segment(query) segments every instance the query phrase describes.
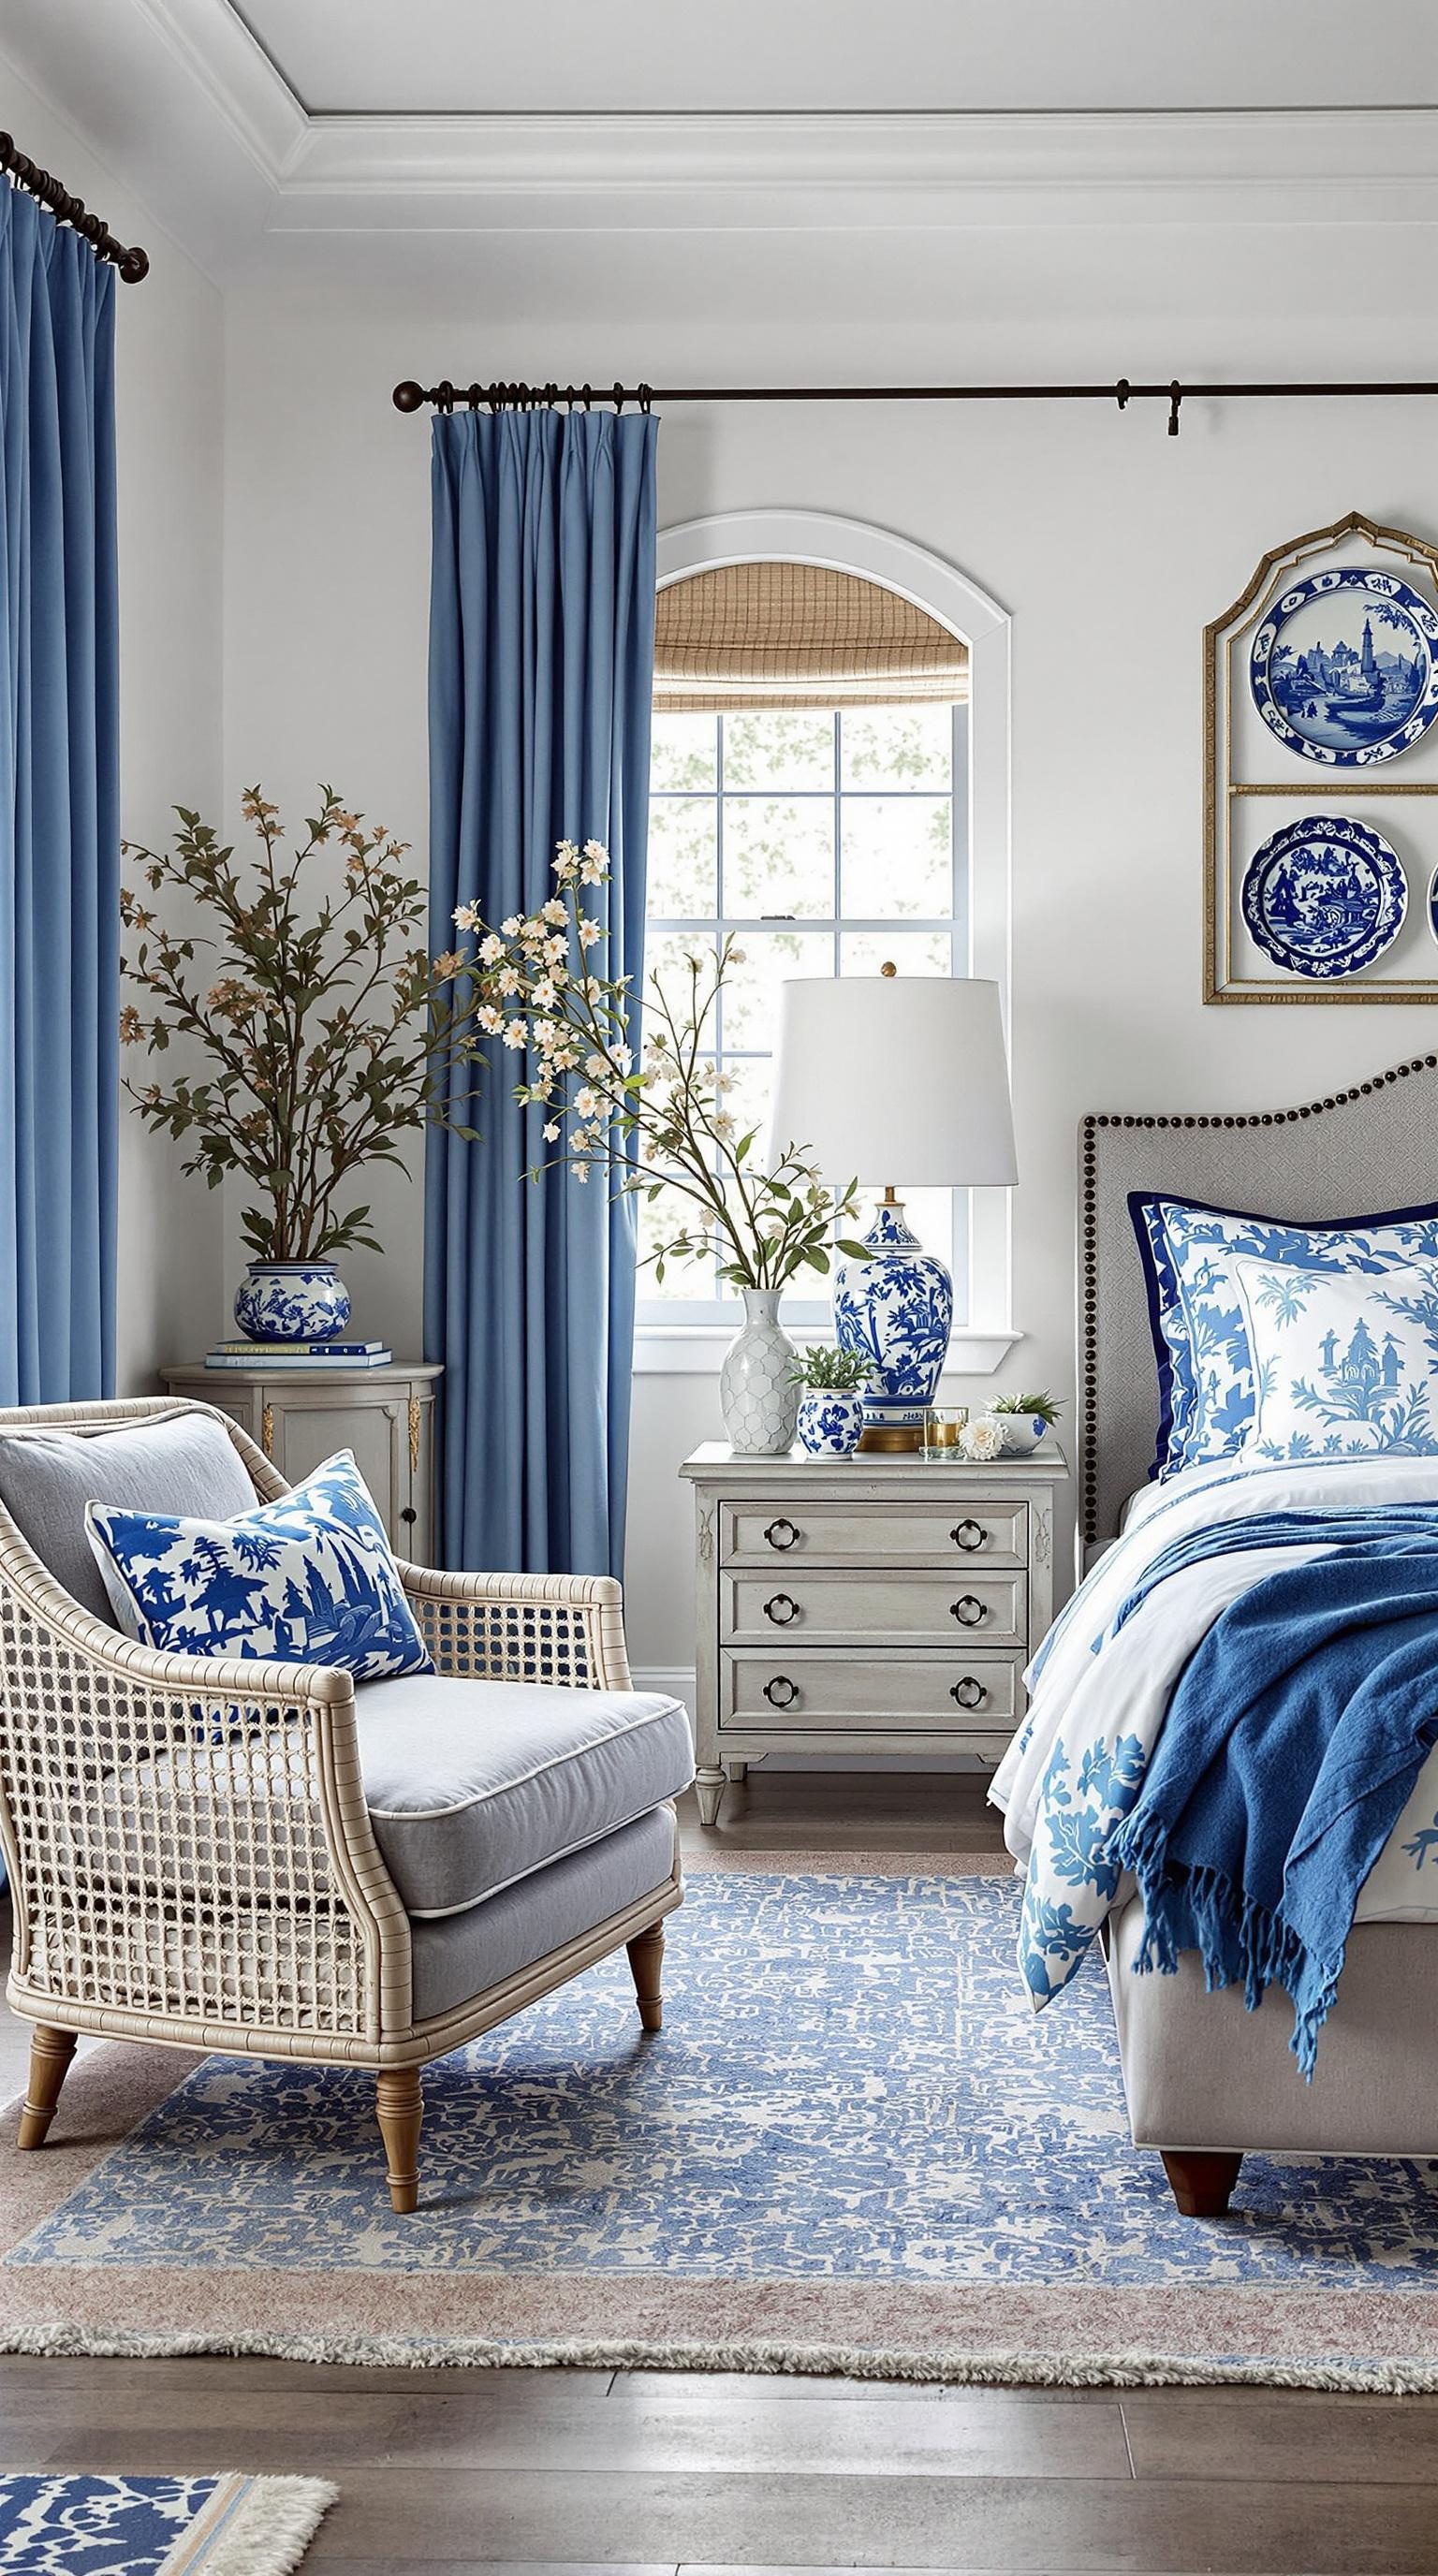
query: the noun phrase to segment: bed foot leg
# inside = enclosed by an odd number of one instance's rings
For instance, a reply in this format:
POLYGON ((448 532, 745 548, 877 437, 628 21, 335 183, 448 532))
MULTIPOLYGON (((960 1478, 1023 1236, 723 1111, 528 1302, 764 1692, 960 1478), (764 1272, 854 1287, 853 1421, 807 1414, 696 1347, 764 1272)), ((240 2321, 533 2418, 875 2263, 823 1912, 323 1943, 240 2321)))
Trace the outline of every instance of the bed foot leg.
POLYGON ((1228 2213, 1229 2203, 1243 2160, 1241 2152, 1161 2151, 1162 2161, 1179 2213, 1190 2218, 1219 2218, 1228 2213))

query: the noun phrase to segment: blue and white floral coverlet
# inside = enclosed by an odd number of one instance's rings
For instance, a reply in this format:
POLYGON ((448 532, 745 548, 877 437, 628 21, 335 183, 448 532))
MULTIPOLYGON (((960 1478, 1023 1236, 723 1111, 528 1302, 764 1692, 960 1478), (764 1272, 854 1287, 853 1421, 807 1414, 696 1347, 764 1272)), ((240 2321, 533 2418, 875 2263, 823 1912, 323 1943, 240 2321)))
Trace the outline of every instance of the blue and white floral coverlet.
MULTIPOLYGON (((1134 1806, 1175 1685, 1186 1663, 1221 1613, 1253 1585, 1283 1567, 1310 1563, 1343 1542, 1343 1522, 1394 1506, 1438 1506, 1438 1457, 1384 1456, 1241 1465, 1229 1459, 1190 1468, 1138 1498, 1123 1533, 1073 1598, 1030 1668, 1031 1712, 995 1775, 990 1798, 1006 1813, 1006 1844, 1027 1874, 1018 1951, 1021 1969, 1036 2010, 1069 1983, 1111 1909, 1133 1889, 1103 1850, 1108 1833, 1134 1806), (1309 1542, 1273 1531, 1274 1518, 1285 1513, 1332 1517, 1309 1542), (1255 1523, 1249 1545, 1241 1525, 1255 1523)), ((1428 1756, 1401 1816, 1359 1896, 1355 1921, 1438 1921, 1438 1757, 1428 1756)))

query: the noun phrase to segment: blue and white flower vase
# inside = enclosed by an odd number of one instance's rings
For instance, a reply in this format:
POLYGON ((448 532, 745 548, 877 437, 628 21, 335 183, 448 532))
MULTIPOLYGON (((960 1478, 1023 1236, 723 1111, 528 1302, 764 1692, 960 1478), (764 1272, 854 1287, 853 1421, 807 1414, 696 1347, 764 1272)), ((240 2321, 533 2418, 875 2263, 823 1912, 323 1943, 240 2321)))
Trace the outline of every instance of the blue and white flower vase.
POLYGON ((234 1302, 235 1320, 251 1340, 284 1343, 323 1341, 340 1335, 351 1314, 351 1299, 332 1261, 251 1261, 234 1302))
POLYGON ((872 1448, 910 1449, 917 1445, 925 1408, 932 1402, 949 1344, 953 1310, 952 1280, 944 1263, 925 1251, 907 1225, 902 1201, 886 1196, 864 1241, 868 1259, 839 1264, 834 1293, 835 1334, 841 1348, 863 1355, 870 1367, 864 1398, 864 1440, 872 1448))
POLYGON ((794 1440, 800 1392, 792 1374, 797 1354, 794 1345, 778 1321, 780 1289, 744 1289, 746 1322, 720 1364, 720 1397, 725 1428, 735 1455, 768 1456, 787 1454, 794 1440))
POLYGON ((813 1456, 842 1458, 854 1455, 864 1424, 864 1404, 861 1394, 835 1389, 815 1388, 802 1392, 798 1412, 798 1436, 801 1446, 813 1456))
POLYGON ((1049 1426, 1043 1415, 1023 1413, 1006 1413, 994 1417, 1001 1422, 1004 1433, 1005 1453, 1010 1455, 1031 1453, 1046 1437, 1049 1426))

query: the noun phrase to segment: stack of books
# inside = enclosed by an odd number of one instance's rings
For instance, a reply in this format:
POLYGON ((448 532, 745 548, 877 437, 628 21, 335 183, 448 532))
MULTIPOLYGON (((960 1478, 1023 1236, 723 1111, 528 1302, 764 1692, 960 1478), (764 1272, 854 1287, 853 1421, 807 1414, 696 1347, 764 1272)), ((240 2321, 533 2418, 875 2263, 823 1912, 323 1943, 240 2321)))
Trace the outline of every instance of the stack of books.
POLYGON ((378 1342, 337 1340, 288 1342, 239 1340, 218 1342, 207 1354, 204 1365, 209 1370, 263 1369, 267 1372, 332 1368, 349 1372, 388 1365, 393 1361, 390 1348, 378 1342))

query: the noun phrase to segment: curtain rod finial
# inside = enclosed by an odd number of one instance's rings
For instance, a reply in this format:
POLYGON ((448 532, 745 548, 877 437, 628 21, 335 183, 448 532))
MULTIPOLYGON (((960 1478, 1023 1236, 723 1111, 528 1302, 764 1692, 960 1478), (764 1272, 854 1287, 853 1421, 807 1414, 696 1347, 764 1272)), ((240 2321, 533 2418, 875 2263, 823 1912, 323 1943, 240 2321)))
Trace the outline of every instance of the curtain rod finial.
POLYGON ((417 412, 424 404, 425 396, 423 388, 415 380, 405 380, 395 386, 392 397, 395 408, 405 415, 417 412))
POLYGON ((146 253, 141 247, 135 246, 126 250, 122 259, 117 263, 121 280, 126 283, 140 283, 149 273, 150 263, 146 253))

